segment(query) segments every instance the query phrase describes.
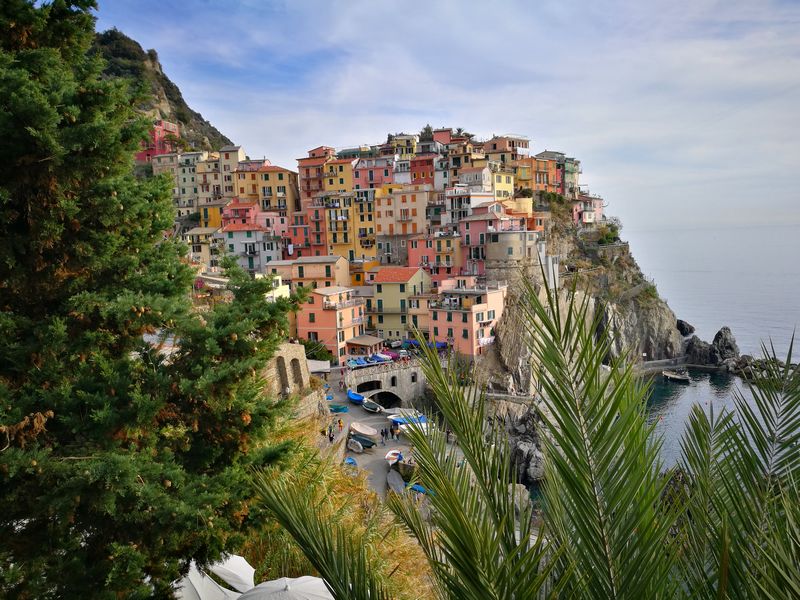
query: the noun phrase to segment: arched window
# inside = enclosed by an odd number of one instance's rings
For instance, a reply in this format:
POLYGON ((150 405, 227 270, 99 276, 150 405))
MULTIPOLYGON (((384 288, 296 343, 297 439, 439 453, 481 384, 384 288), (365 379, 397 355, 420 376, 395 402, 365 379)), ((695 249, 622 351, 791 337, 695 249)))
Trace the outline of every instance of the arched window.
POLYGON ((280 387, 279 392, 281 394, 285 393, 287 387, 289 387, 289 381, 285 358, 282 356, 277 356, 277 366, 280 383, 280 387))
POLYGON ((299 360, 300 359, 294 358, 290 362, 291 366, 293 383, 297 386, 302 388, 303 386, 302 372, 299 360))
POLYGON ((396 376, 392 376, 390 382, 391 387, 396 387, 397 385, 397 378, 396 376))
POLYGON ((411 375, 411 381, 412 383, 416 383, 417 381, 417 374, 416 372, 412 372, 411 375))

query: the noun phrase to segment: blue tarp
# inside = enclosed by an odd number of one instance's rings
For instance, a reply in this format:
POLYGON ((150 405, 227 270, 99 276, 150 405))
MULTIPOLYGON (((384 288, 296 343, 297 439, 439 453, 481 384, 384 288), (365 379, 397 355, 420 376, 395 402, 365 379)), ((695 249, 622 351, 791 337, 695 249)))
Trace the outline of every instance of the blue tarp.
POLYGON ((344 464, 353 466, 357 466, 357 463, 355 459, 351 457, 348 457, 344 460, 344 464))
POLYGON ((427 423, 427 419, 423 414, 418 417, 412 417, 414 416, 404 417, 398 416, 394 417, 390 417, 390 420, 399 425, 402 425, 412 423, 427 423))
POLYGON ((433 491, 428 489, 424 487, 419 484, 415 484, 407 488, 413 491, 425 494, 435 495, 433 491))

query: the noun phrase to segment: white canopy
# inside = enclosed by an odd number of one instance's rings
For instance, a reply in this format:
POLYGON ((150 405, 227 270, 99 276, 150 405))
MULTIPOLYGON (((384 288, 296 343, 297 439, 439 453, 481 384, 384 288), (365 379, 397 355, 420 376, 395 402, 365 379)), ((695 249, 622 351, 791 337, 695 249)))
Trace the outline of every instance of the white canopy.
POLYGON ((175 597, 179 600, 234 600, 240 597, 240 593, 224 588, 216 583, 213 579, 198 570, 194 562, 192 562, 189 572, 186 576, 174 584, 175 590, 175 597))
POLYGON ((231 555, 225 560, 214 564, 209 567, 210 571, 219 577, 239 592, 245 592, 251 589, 255 586, 254 579, 255 569, 249 564, 245 558, 237 555, 231 555))
POLYGON ((305 576, 297 578, 283 578, 262 583, 240 596, 240 600, 334 600, 334 596, 330 592, 322 579, 317 577, 305 576))

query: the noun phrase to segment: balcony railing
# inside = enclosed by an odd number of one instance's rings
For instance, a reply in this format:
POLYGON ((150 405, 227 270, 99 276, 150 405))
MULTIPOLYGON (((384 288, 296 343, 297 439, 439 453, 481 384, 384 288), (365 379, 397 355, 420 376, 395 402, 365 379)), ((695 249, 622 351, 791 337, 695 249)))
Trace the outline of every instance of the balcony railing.
POLYGON ((350 307, 360 306, 364 304, 364 300, 361 298, 354 298, 352 299, 338 302, 326 301, 323 304, 323 309, 328 310, 335 310, 350 307))

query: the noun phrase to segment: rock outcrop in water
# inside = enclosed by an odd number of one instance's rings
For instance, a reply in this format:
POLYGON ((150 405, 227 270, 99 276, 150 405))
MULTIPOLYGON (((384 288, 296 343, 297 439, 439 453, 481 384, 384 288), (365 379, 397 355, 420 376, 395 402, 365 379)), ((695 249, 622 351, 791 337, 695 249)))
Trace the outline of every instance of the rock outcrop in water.
POLYGON ((696 335, 692 336, 686 347, 687 362, 694 365, 722 367, 727 368, 738 363, 740 355, 738 345, 729 327, 723 327, 717 332, 711 344, 702 340, 696 335))

